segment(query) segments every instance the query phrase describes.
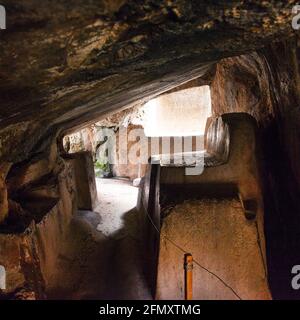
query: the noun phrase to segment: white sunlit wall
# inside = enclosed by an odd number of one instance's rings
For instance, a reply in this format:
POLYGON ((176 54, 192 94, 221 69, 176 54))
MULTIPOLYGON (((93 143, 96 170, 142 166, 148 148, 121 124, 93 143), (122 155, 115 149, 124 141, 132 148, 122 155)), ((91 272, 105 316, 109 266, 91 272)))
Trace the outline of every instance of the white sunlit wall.
POLYGON ((149 137, 180 136, 199 136, 204 135, 207 118, 211 116, 211 101, 210 86, 202 86, 187 89, 172 93, 163 95, 157 98, 150 100, 145 106, 145 121, 144 123, 145 135, 149 137))

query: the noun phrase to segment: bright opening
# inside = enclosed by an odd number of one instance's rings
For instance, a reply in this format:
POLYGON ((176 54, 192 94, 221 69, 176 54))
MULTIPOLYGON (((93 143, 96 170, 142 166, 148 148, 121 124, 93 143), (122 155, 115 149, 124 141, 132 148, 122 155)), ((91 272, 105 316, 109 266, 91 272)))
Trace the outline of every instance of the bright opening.
POLYGON ((149 137, 178 136, 195 136, 204 135, 207 118, 211 116, 211 99, 210 86, 204 86, 191 88, 168 94, 163 95, 157 98, 150 100, 145 106, 145 124, 144 122, 145 135, 149 137))

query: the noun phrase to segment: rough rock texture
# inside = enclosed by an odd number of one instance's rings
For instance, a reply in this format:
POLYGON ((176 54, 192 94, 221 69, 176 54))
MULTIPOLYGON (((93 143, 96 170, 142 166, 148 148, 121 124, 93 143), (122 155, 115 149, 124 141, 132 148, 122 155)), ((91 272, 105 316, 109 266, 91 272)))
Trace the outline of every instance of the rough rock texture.
POLYGON ((78 209, 85 210, 94 210, 98 204, 98 200, 96 184, 94 166, 92 156, 90 152, 79 152, 81 153, 76 153, 69 156, 68 157, 72 163, 74 170, 75 179, 76 183, 77 205, 78 209))
POLYGON ((94 146, 93 141, 94 143, 94 135, 93 128, 94 127, 90 126, 74 133, 70 135, 65 136, 63 140, 63 146, 64 150, 68 153, 75 153, 83 151, 92 151, 94 146))
POLYGON ((66 129, 92 121, 97 117, 102 117, 107 113, 130 105, 141 99, 156 95, 204 74, 215 60, 261 47, 280 36, 287 37, 295 33, 291 27, 292 6, 297 0, 281 1, 228 1, 219 3, 214 1, 187 1, 183 0, 105 1, 62 0, 58 2, 33 0, 19 1, 3 0, 2 4, 7 8, 8 23, 7 30, 1 32, 1 83, 0 90, 1 158, 15 162, 23 160, 32 152, 44 149, 59 129, 66 129))
MULTIPOLYGON (((264 211, 262 197, 260 164, 261 158, 259 141, 256 134, 256 125, 254 119, 248 114, 223 114, 223 121, 229 126, 230 140, 230 147, 228 159, 225 163, 211 167, 206 167, 201 175, 187 175, 184 167, 177 167, 153 165, 149 168, 141 189, 139 201, 139 208, 141 212, 146 212, 151 218, 157 229, 150 226, 144 226, 149 242, 149 250, 152 260, 158 257, 158 263, 156 297, 160 299, 182 299, 182 281, 177 287, 178 279, 183 279, 182 261, 178 264, 179 259, 183 259, 184 252, 189 252, 201 258, 204 253, 209 257, 206 268, 220 270, 219 251, 212 246, 205 251, 200 248, 205 247, 207 234, 211 235, 212 242, 221 247, 220 251, 228 253, 228 259, 223 259, 223 277, 235 279, 236 285, 243 294, 245 299, 265 299, 271 297, 267 284, 267 274, 264 231, 264 211), (251 278, 249 264, 257 263, 259 258, 262 267, 251 278), (240 259, 234 256, 235 252, 247 252, 251 263, 245 259, 240 259), (205 211, 208 216, 202 226, 201 217, 197 213, 205 211), (223 212, 225 221, 232 219, 231 223, 222 225, 221 211, 223 212), (185 205, 187 200, 198 200, 190 207, 185 205), (205 229, 205 234, 194 232, 197 227, 205 229), (249 247, 242 241, 236 240, 244 237, 249 240, 249 247), (234 242, 241 247, 237 250, 232 250, 231 246, 234 242), (237 211, 230 211, 234 203, 239 203, 237 211), (251 226, 251 231, 244 230, 244 226, 251 226), (177 245, 183 248, 180 257, 177 245), (238 266, 234 267, 235 259, 239 262, 238 266), (243 216, 235 220, 242 212, 243 216), (162 226, 159 236, 157 231, 162 226), (253 230, 257 231, 254 238, 253 230), (160 240, 160 247, 156 242, 160 240), (185 211, 187 216, 182 216, 185 211), (236 200, 239 196, 240 202, 236 200)), ((226 299, 233 298, 221 286, 215 287, 214 279, 210 278, 202 279, 200 275, 196 280, 204 285, 196 283, 197 291, 196 298, 212 299, 217 298, 226 299)), ((219 138, 221 132, 215 130, 214 135, 219 138)), ((219 139, 219 144, 226 144, 227 140, 219 139)), ((155 261, 150 261, 151 264, 155 266, 155 261)))
POLYGON ((2 182, 5 181, 6 192, 1 194, 5 195, 6 215, 0 226, 0 264, 5 267, 7 280, 6 289, 1 293, 7 298, 25 299, 34 298, 45 298, 45 291, 51 280, 51 272, 55 269, 58 250, 62 242, 72 216, 77 208, 74 170, 71 162, 60 157, 57 151, 57 145, 53 144, 47 152, 34 156, 30 159, 21 163, 2 165, 2 182))
POLYGON ((143 270, 144 262, 142 258, 145 249, 142 245, 138 213, 134 208, 136 204, 137 188, 133 187, 129 181, 114 179, 98 179, 97 183, 100 191, 99 195, 100 203, 95 212, 85 211, 80 211, 74 216, 66 238, 61 247, 57 267, 53 272, 53 280, 46 294, 51 299, 80 299, 107 300, 152 299, 143 270))
POLYGON ((224 59, 217 66, 216 75, 212 83, 212 106, 215 114, 221 114, 225 112, 247 112, 254 116, 258 123, 264 155, 264 183, 265 225, 270 285, 274 298, 299 298, 298 293, 290 287, 290 275, 292 266, 298 264, 300 228, 298 228, 300 215, 299 189, 300 183, 300 134, 299 127, 300 113, 299 109, 300 101, 299 52, 299 46, 296 39, 274 44, 256 52, 238 57, 224 59))
MULTIPOLYGON (((76 209, 73 168, 70 164, 66 162, 63 169, 58 175, 57 185, 56 186, 59 198, 54 201, 50 202, 48 198, 39 196, 34 202, 32 198, 30 202, 34 207, 35 215, 31 212, 30 219, 26 219, 26 224, 21 225, 16 233, 15 227, 19 224, 22 217, 16 217, 12 226, 1 226, 0 239, 0 264, 4 266, 6 270, 6 290, 0 293, 6 298, 25 299, 30 299, 34 298, 41 299, 45 298, 45 291, 51 281, 51 275, 56 266, 58 250, 68 229, 69 223, 76 209)), ((15 203, 14 207, 21 208, 15 203)))
POLYGON ((119 112, 113 114, 100 121, 94 123, 84 128, 64 136, 63 141, 63 148, 65 152, 70 153, 74 153, 84 151, 88 151, 92 152, 94 161, 99 157, 99 153, 105 146, 106 139, 105 135, 107 131, 112 130, 115 132, 121 127, 127 127, 130 125, 136 125, 142 123, 144 118, 144 110, 141 105, 137 105, 137 106, 129 108, 119 112))
MULTIPOLYGON (((221 199, 206 199, 190 201, 186 201, 169 210, 168 215, 162 222, 161 232, 157 287, 156 299, 184 299, 184 252, 175 247, 168 239, 175 243, 187 252, 192 253, 194 260, 220 277, 244 300, 249 299, 270 299, 270 295, 264 261, 259 244, 259 235, 255 221, 249 221, 245 218, 241 204, 237 199, 221 199)), ((239 299, 236 295, 218 279, 211 274, 200 268, 194 261, 193 276, 193 298, 202 300, 211 299, 239 299)))
MULTIPOLYGON (((216 79, 212 85, 215 98, 214 110, 216 114, 232 111, 249 111, 258 121, 261 131, 266 161, 265 187, 266 225, 271 288, 275 297, 297 297, 297 292, 290 290, 290 272, 293 265, 298 264, 300 231, 299 224, 300 149, 299 138, 299 53, 295 38, 285 41, 296 33, 291 27, 292 7, 297 1, 217 1, 153 0, 134 1, 80 0, 43 1, 33 0, 3 0, 1 4, 6 7, 8 22, 7 30, 1 31, 0 86, 0 203, 1 238, 8 230, 15 233, 29 226, 33 216, 38 220, 63 200, 56 181, 63 169, 62 160, 51 148, 57 136, 59 141, 65 133, 71 132, 117 111, 141 103, 198 77, 205 77, 209 83, 218 59, 246 54, 241 57, 229 59, 218 66, 216 79)), ((16 267, 20 261, 14 260, 16 267)))
POLYGON ((7 217, 9 209, 8 202, 7 188, 6 185, 5 180, 8 172, 11 166, 11 164, 9 163, 2 163, 0 166, 0 223, 2 223, 7 217))
POLYGON ((273 137, 280 145, 277 147, 285 148, 288 164, 300 187, 300 172, 299 161, 300 153, 298 140, 300 135, 298 124, 300 114, 299 109, 300 100, 299 57, 299 46, 297 46, 297 37, 295 40, 275 44, 257 52, 233 58, 228 58, 221 61, 217 66, 217 71, 212 84, 212 97, 214 113, 219 115, 225 112, 246 112, 255 117, 260 127, 266 131, 272 125, 276 125, 279 137, 273 137))
MULTIPOLYGON (((146 137, 144 129, 141 125, 136 125, 132 119, 138 115, 133 109, 131 114, 127 113, 129 123, 123 118, 123 112, 116 114, 114 118, 116 128, 107 128, 98 126, 101 122, 64 137, 64 150, 72 154, 84 151, 91 151, 95 162, 97 160, 101 163, 107 161, 107 150, 111 151, 115 158, 115 162, 111 167, 113 176, 120 177, 126 177, 132 180, 144 176, 149 158, 154 155, 158 155, 166 153, 174 154, 174 152, 182 152, 184 145, 184 138, 187 145, 191 141, 191 151, 203 150, 202 143, 196 143, 196 137, 188 136, 183 137, 179 136, 175 137, 146 137), (113 147, 109 145, 109 141, 105 137, 106 132, 115 133, 113 143, 113 147), (165 142, 161 141, 165 138, 165 142), (139 165, 139 160, 142 163, 139 165)), ((104 122, 112 124, 111 118, 107 118, 104 122)), ((139 121, 144 124, 142 116, 139 121)))
MULTIPOLYGON (((187 174, 185 167, 180 167, 162 166, 161 171, 160 180, 161 186, 165 186, 166 191, 169 192, 174 185, 195 188, 195 192, 210 194, 221 196, 237 190, 242 200, 256 200, 257 204, 257 213, 260 218, 263 218, 263 210, 261 178, 261 154, 260 143, 257 137, 257 129, 255 121, 252 117, 245 113, 232 113, 222 115, 222 119, 229 126, 229 137, 230 137, 228 158, 225 163, 221 163, 220 165, 205 167, 201 174, 187 174)), ((222 132, 226 137, 226 132, 215 130, 214 135, 218 137, 222 132)), ((227 139, 219 139, 219 144, 228 144, 227 139)), ((175 201, 180 198, 179 194, 177 197, 173 197, 175 201)), ((214 122, 218 122, 217 118, 214 122)), ((222 129, 222 127, 215 127, 222 129)), ((220 147, 215 149, 221 149, 220 147)))

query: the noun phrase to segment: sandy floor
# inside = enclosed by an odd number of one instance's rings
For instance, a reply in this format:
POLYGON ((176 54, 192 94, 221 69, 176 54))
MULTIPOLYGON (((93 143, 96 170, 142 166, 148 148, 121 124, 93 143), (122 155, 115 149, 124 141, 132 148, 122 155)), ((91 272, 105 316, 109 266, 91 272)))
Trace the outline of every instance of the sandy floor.
POLYGON ((97 184, 99 200, 99 205, 95 212, 81 211, 74 217, 68 236, 61 249, 57 269, 53 274, 49 286, 48 297, 62 299, 151 299, 150 289, 144 276, 141 243, 139 239, 139 230, 136 207, 138 188, 132 186, 131 182, 125 180, 109 179, 97 179, 97 184))
POLYGON ((97 225, 97 230, 101 232, 106 236, 110 238, 121 237, 125 236, 128 232, 127 227, 123 229, 124 225, 124 219, 125 215, 136 207, 137 198, 138 194, 138 188, 132 186, 132 184, 125 180, 109 179, 96 179, 97 184, 98 196, 100 202, 98 206, 95 211, 99 214, 101 218, 101 222, 97 225), (124 235, 120 234, 121 230, 124 235))

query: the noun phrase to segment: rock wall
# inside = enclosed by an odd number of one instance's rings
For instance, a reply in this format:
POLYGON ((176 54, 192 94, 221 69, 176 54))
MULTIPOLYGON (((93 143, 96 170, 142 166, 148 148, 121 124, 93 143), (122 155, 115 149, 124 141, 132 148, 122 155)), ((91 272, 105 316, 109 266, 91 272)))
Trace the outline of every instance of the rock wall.
POLYGON ((220 163, 205 162, 204 172, 200 175, 187 175, 184 166, 179 167, 152 165, 148 167, 146 176, 142 181, 138 205, 142 217, 147 217, 148 224, 141 219, 141 225, 147 246, 148 266, 152 267, 152 277, 156 279, 155 297, 159 299, 184 299, 184 279, 183 258, 185 253, 190 252, 201 265, 221 277, 238 295, 234 294, 227 286, 215 277, 195 265, 194 299, 270 299, 271 295, 268 285, 264 232, 264 208, 262 198, 261 172, 260 168, 261 156, 260 142, 257 138, 257 128, 254 119, 246 113, 225 114, 220 118, 210 120, 211 125, 215 130, 207 130, 209 141, 215 141, 214 149, 221 149, 222 144, 227 145, 229 136, 229 152, 227 161, 220 163), (230 134, 220 126, 221 120, 228 129, 230 134), (227 139, 221 139, 223 134, 227 139), (256 265, 256 271, 251 269, 256 265))
POLYGON ((9 210, 8 196, 7 191, 6 181, 5 180, 9 170, 12 164, 10 163, 2 163, 0 166, 0 223, 2 223, 7 218, 9 210))
POLYGON ((127 177, 133 180, 140 177, 144 177, 146 170, 148 157, 147 156, 142 160, 144 154, 149 154, 149 142, 147 137, 145 136, 143 127, 130 124, 128 127, 120 127, 117 133, 116 138, 116 144, 117 162, 113 167, 113 172, 114 176, 123 177, 127 177), (137 156, 136 161, 131 161, 130 156, 130 150, 134 151, 137 156), (140 139, 136 137, 133 134, 136 128, 141 135, 140 139), (124 157, 127 158, 127 163, 123 164, 118 162, 124 157), (140 165, 138 162, 138 157, 141 157, 141 161, 143 161, 140 165))
POLYGON ((229 288, 213 275, 197 265, 196 261, 227 283, 238 295, 242 300, 270 299, 270 295, 263 256, 259 244, 259 235, 256 223, 245 220, 244 211, 239 200, 234 198, 189 200, 177 205, 168 211, 168 216, 163 219, 161 230, 160 248, 156 299, 173 299, 180 300, 184 299, 184 252, 175 247, 174 242, 184 250, 193 254, 193 299, 208 300, 214 299, 221 300, 239 299, 229 288), (172 243, 167 239, 171 239, 172 243))
MULTIPOLYGON (((264 231, 264 207, 262 198, 261 163, 261 153, 260 142, 257 136, 257 128, 254 119, 246 113, 230 113, 222 115, 223 120, 229 129, 229 152, 228 159, 224 163, 206 166, 202 174, 198 175, 187 175, 184 167, 161 167, 159 180, 160 184, 159 189, 151 192, 159 193, 160 212, 159 217, 161 224, 156 297, 162 299, 183 299, 183 255, 190 252, 201 265, 221 277, 238 295, 242 299, 271 299, 271 294, 268 287, 264 231), (254 265, 260 266, 254 272, 250 266, 254 265)), ((229 288, 216 281, 216 277, 209 276, 195 265, 196 277, 194 281, 195 287, 194 295, 195 299, 234 299, 238 298, 229 288)), ((216 119, 210 123, 215 128, 214 133, 215 138, 219 138, 219 144, 223 144, 228 141, 221 139, 222 126, 218 126, 220 119, 216 119)))
POLYGON ((93 156, 93 160, 101 162, 107 161, 107 149, 114 156, 115 162, 110 166, 113 176, 118 177, 125 177, 132 180, 145 176, 147 164, 151 156, 165 153, 172 154, 179 151, 175 149, 179 146, 183 149, 184 145, 184 139, 191 139, 191 150, 201 149, 202 146, 196 144, 196 137, 189 136, 183 137, 146 137, 143 126, 129 123, 126 126, 119 123, 117 128, 106 128, 98 125, 87 128, 65 137, 64 140, 64 150, 72 154, 81 153, 84 151, 90 151, 93 156), (108 141, 104 137, 106 130, 114 134, 112 141, 112 145, 108 146, 108 141), (166 139, 166 144, 162 139, 166 139), (180 144, 175 144, 180 140, 180 144))
POLYGON ((102 138, 103 138, 101 133, 102 127, 95 124, 68 135, 63 138, 63 148, 65 152, 70 153, 76 153, 86 151, 88 151, 92 153, 93 160, 95 161, 96 159, 97 148, 99 143, 102 142, 102 138))
POLYGON ((56 266, 58 252, 66 234, 72 216, 77 209, 74 170, 71 162, 58 156, 55 143, 49 155, 44 154, 42 158, 34 158, 29 161, 12 166, 6 177, 8 211, 6 219, 0 225, 0 264, 6 269, 6 288, 0 292, 5 298, 28 299, 42 299, 46 297, 45 292, 56 266))
POLYGON ((1 55, 0 64, 2 82, 0 89, 1 146, 0 153, 1 159, 10 162, 25 160, 43 144, 52 142, 48 138, 62 131, 84 126, 104 117, 109 113, 131 106, 139 100, 147 100, 206 73, 217 60, 260 48, 274 40, 286 38, 297 32, 291 28, 292 6, 298 4, 296 0, 283 1, 275 0, 249 3, 235 0, 223 2, 209 1, 200 2, 186 0, 174 1, 164 0, 160 1, 146 0, 140 1, 74 0, 71 6, 69 0, 40 2, 39 0, 24 0, 16 5, 10 0, 2 0, 2 5, 9 11, 8 28, 2 32, 4 41, 0 43, 1 55))
POLYGON ((264 158, 264 191, 265 213, 265 226, 270 287, 274 298, 298 298, 297 292, 290 287, 292 265, 299 264, 299 257, 300 245, 299 240, 300 196, 299 192, 300 180, 300 129, 299 125, 300 115, 299 107, 300 103, 299 53, 298 38, 289 41, 276 43, 261 50, 242 56, 224 59, 217 65, 216 74, 211 86, 212 98, 212 107, 215 114, 221 114, 225 112, 246 112, 254 116, 258 123, 264 158))
MULTIPOLYGON (((275 279, 273 287, 279 297, 289 297, 291 264, 298 264, 299 240, 299 188, 300 178, 299 157, 299 82, 296 45, 290 41, 268 46, 273 41, 289 38, 297 32, 291 28, 292 7, 298 1, 268 1, 248 3, 244 1, 209 2, 173 1, 119 1, 77 0, 70 6, 70 1, 64 0, 58 2, 33 0, 25 0, 16 5, 10 0, 2 0, 9 13, 8 28, 2 32, 0 67, 1 76, 0 95, 0 211, 1 234, 22 232, 29 226, 33 215, 38 222, 64 198, 59 191, 57 180, 64 168, 53 160, 54 153, 50 149, 54 139, 58 136, 83 127, 116 111, 135 105, 137 101, 146 101, 195 78, 205 76, 219 59, 268 47, 255 53, 225 61, 224 70, 219 66, 214 84, 216 100, 214 111, 218 114, 232 110, 247 111, 254 115, 260 124, 268 167, 265 178, 266 192, 267 222, 271 279, 275 279), (249 103, 255 111, 249 110, 249 103)), ((62 165, 62 159, 55 157, 62 165)))
POLYGON ((91 152, 86 151, 84 152, 78 152, 71 155, 65 156, 72 165, 74 169, 75 182, 76 186, 77 204, 77 208, 83 210, 89 210, 93 211, 97 207, 98 203, 98 198, 95 177, 94 165, 91 152))
POLYGON ((246 112, 252 115, 257 121, 262 132, 266 150, 268 150, 267 145, 271 141, 265 141, 271 138, 274 140, 273 145, 277 145, 277 151, 282 150, 287 158, 285 162, 294 180, 300 185, 300 168, 298 164, 300 155, 300 146, 298 142, 300 137, 299 126, 297 126, 300 114, 298 106, 300 102, 299 51, 299 47, 297 46, 298 38, 294 38, 293 40, 274 44, 256 52, 250 54, 232 58, 228 58, 223 60, 217 64, 216 74, 211 86, 212 94, 212 101, 214 114, 218 115, 229 112, 246 112), (271 134, 271 130, 274 130, 274 136, 266 137, 271 134))

